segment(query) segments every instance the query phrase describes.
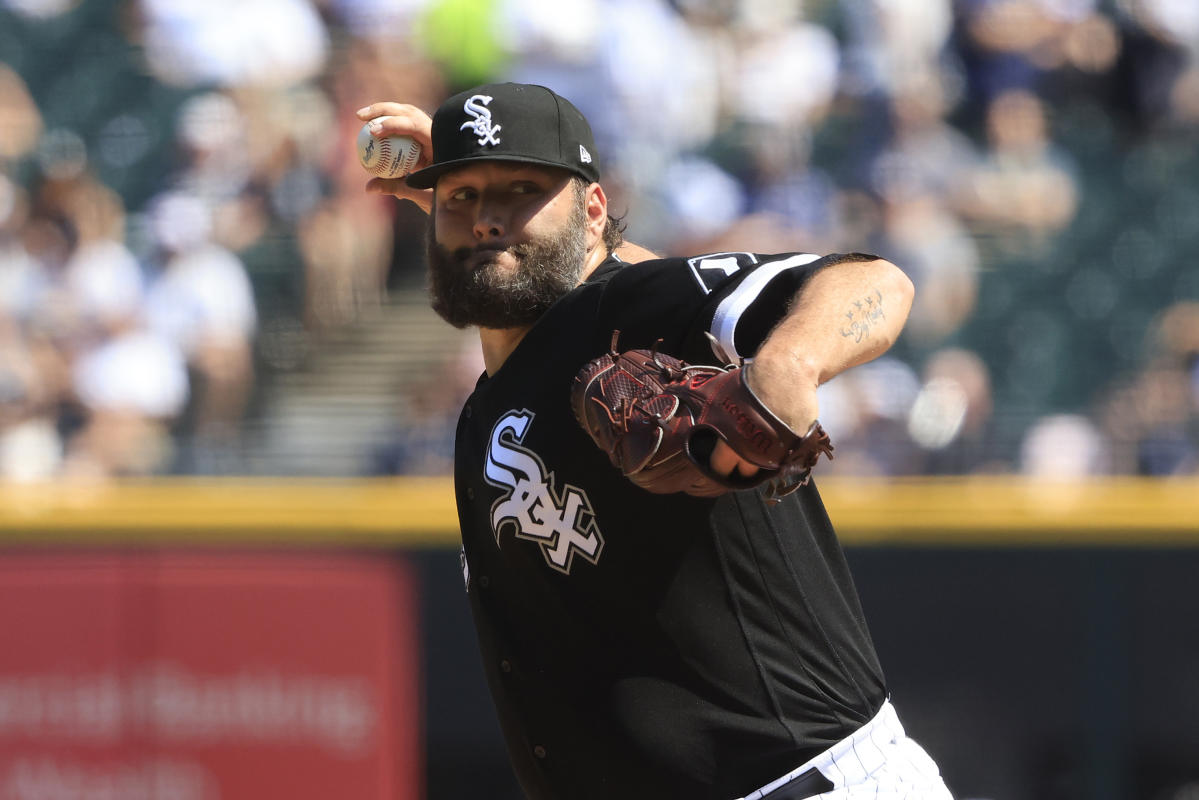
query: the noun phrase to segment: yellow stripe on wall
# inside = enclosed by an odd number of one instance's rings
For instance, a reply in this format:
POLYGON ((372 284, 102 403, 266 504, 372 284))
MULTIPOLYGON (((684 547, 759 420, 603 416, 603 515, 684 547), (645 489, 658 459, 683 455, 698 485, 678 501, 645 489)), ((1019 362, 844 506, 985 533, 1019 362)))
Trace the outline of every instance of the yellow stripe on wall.
POLYGON ((408 478, 400 480, 296 480, 225 478, 217 479, 169 479, 101 485, 46 484, 32 486, 0 485, 0 541, 81 542, 85 543, 152 542, 191 544, 222 543, 297 543, 408 546, 449 545, 457 540, 457 519, 450 478, 408 478))
MULTIPOLYGON (((335 546, 422 547, 457 546, 458 535, 451 481, 447 478, 370 479, 362 480, 213 479, 168 479, 110 484, 0 484, 0 543, 91 544, 302 544, 335 546)), ((860 479, 830 477, 819 482, 825 503, 843 541, 850 545, 951 546, 994 546, 1199 545, 1199 480, 1116 478, 1079 483, 1037 482, 1011 477, 966 478, 860 479)))
POLYGON ((1167 480, 1140 478, 1113 478, 1083 482, 1037 481, 1016 477, 821 481, 821 493, 843 540, 857 544, 1004 545, 1199 545, 1199 479, 1167 480))

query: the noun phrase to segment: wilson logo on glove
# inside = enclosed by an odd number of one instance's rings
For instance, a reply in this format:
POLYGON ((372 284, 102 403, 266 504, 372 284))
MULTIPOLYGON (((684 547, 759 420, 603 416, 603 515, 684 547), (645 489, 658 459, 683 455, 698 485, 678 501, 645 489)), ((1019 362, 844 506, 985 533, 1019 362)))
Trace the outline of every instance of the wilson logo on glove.
POLYGON ((609 353, 587 363, 575 378, 570 401, 577 420, 621 472, 637 485, 653 493, 683 492, 697 496, 712 496, 769 482, 768 497, 774 501, 808 483, 810 472, 822 454, 832 458, 833 445, 817 421, 800 437, 758 400, 745 381, 743 366, 718 367, 688 364, 652 349, 635 349, 620 353, 616 350, 619 332, 615 331, 609 353), (708 458, 717 441, 723 441, 741 458, 759 468, 752 476, 718 474, 711 469, 708 458))

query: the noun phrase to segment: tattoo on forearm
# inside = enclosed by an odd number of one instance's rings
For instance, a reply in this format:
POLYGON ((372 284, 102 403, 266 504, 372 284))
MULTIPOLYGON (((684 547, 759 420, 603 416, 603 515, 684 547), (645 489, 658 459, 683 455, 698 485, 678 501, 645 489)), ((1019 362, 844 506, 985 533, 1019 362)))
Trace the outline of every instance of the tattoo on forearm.
POLYGON ((882 320, 887 319, 883 309, 883 297, 880 290, 876 288, 873 293, 853 302, 852 306, 845 314, 847 325, 840 330, 841 335, 846 338, 853 338, 855 343, 859 343, 870 336, 872 328, 882 320))

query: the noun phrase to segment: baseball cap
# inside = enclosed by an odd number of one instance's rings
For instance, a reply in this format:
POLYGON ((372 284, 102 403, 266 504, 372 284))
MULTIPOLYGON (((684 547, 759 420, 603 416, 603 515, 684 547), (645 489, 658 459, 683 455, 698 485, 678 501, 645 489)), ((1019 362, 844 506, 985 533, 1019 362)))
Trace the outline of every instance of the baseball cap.
POLYGON ((431 188, 444 172, 475 161, 506 161, 565 168, 592 182, 598 181, 600 176, 598 157, 590 125, 576 106, 546 87, 531 84, 502 83, 478 86, 450 97, 435 112, 432 122, 433 163, 428 167, 409 174, 406 183, 415 188, 431 188))

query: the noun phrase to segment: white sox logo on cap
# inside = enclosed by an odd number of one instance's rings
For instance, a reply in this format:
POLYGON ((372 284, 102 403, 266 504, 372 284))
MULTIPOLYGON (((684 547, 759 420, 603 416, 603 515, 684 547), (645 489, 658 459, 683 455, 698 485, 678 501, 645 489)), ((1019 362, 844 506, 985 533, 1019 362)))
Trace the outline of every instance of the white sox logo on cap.
POLYGON ((491 96, 476 94, 467 99, 464 105, 464 111, 473 118, 473 121, 467 121, 460 126, 460 130, 471 129, 478 138, 478 145, 499 145, 500 139, 495 135, 501 130, 501 126, 497 124, 493 125, 491 111, 487 106, 492 100, 491 96))
POLYGON ((444 101, 432 117, 433 164, 405 176, 406 183, 413 188, 433 188, 442 174, 471 162, 494 160, 548 167, 562 167, 593 183, 600 179, 599 156, 589 124, 576 107, 546 87, 529 84, 500 83, 482 85, 458 93, 444 101))

